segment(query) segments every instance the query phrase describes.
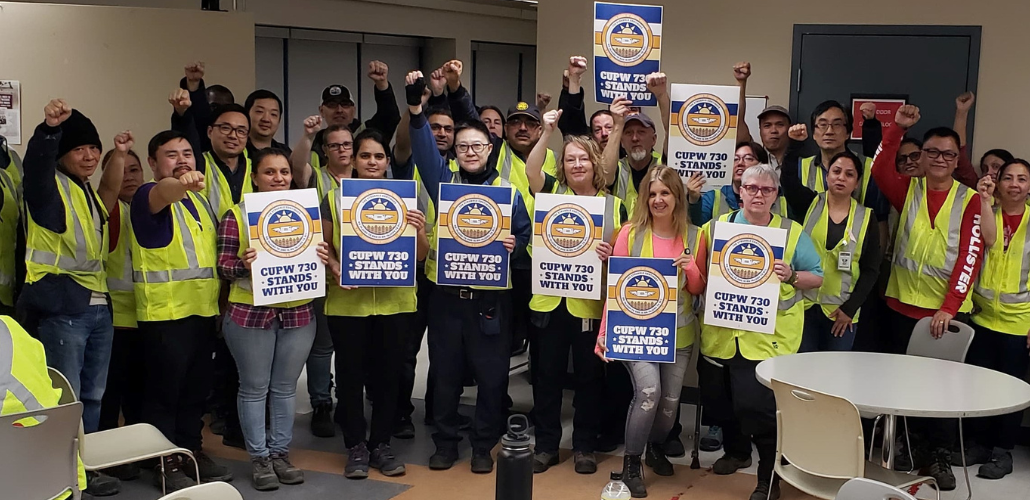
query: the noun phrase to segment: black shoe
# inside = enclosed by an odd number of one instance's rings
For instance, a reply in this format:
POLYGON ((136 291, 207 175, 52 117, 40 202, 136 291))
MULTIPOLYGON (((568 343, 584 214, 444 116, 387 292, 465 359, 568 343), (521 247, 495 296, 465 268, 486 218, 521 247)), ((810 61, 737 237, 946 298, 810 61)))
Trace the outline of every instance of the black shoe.
POLYGON ((643 498, 647 497, 647 492, 644 483, 643 473, 640 455, 625 455, 622 477, 623 481, 630 490, 632 498, 643 498))
MULTIPOLYGON (((989 463, 992 458, 992 451, 979 444, 973 443, 965 447, 965 465, 969 466, 989 463)), ((951 465, 961 467, 963 466, 961 451, 953 451, 951 454, 951 465)))
POLYGON ((251 459, 252 467, 252 484, 255 489, 261 491, 269 491, 278 489, 280 485, 278 478, 274 471, 270 457, 257 457, 251 459))
POLYGON ((226 425, 222 437, 222 444, 226 446, 246 450, 246 446, 241 429, 226 425))
POLYGON ((141 473, 141 469, 137 463, 129 463, 104 469, 100 472, 107 475, 118 479, 121 481, 131 481, 137 479, 141 473))
POLYGON ((393 436, 394 438, 403 439, 413 439, 415 436, 415 429, 410 417, 402 417, 398 422, 394 431, 393 436))
POLYGON ((87 473, 87 486, 85 490, 86 493, 95 497, 101 497, 114 495, 120 492, 120 482, 117 478, 96 472, 91 471, 87 473))
POLYGON ((578 452, 574 452, 574 468, 576 473, 581 474, 594 474, 597 470, 597 462, 594 453, 590 452, 578 452))
POLYGON ((701 451, 712 452, 717 451, 722 448, 723 432, 720 426, 709 426, 708 431, 705 436, 700 439, 699 444, 699 448, 701 451))
POLYGON ((608 453, 614 451, 622 444, 622 440, 618 436, 605 434, 600 434, 595 447, 595 452, 608 453))
POLYGON ((479 474, 487 474, 493 471, 494 461, 489 452, 479 453, 474 452, 471 462, 471 472, 479 474))
MULTIPOLYGON (((184 473, 182 468, 183 462, 176 458, 167 458, 163 460, 165 464, 164 479, 164 484, 166 492, 174 492, 197 484, 198 483, 184 473)), ((154 469, 155 473, 153 483, 159 490, 162 486, 162 476, 160 462, 154 469)))
POLYGON ((344 476, 351 479, 363 479, 368 477, 370 455, 365 443, 363 442, 348 449, 348 455, 347 462, 345 466, 344 476))
POLYGON ((463 415, 459 413, 458 418, 459 416, 459 431, 467 431, 471 429, 473 424, 473 418, 463 415))
POLYGON ((209 426, 209 428, 213 434, 217 435, 221 435, 224 433, 225 425, 225 419, 216 411, 212 409, 211 416, 211 420, 209 426))
POLYGON ((1012 456, 1010 452, 1005 450, 996 449, 992 454, 990 462, 981 465, 976 476, 987 479, 1000 479, 1013 472, 1013 467, 1012 456))
POLYGON ((533 465, 533 473, 542 473, 547 471, 552 466, 558 465, 559 461, 559 457, 557 453, 542 452, 538 452, 534 454, 532 465, 533 465))
POLYGON ((280 483, 289 485, 300 484, 304 482, 304 472, 291 463, 287 454, 283 454, 273 453, 270 458, 273 470, 280 483))
POLYGON ((312 434, 317 437, 329 438, 335 436, 335 425, 332 419, 333 404, 330 402, 324 404, 320 404, 314 407, 310 426, 312 434))
POLYGON ((661 476, 670 476, 674 475, 674 470, 673 466, 665 454, 662 445, 648 443, 645 453, 645 464, 650 467, 655 474, 661 476))
POLYGON ((770 483, 764 480, 760 480, 756 488, 748 500, 766 500, 767 498, 770 500, 776 500, 780 498, 780 489, 778 480, 772 483, 770 493, 770 483))
POLYGON ((395 457, 390 446, 385 443, 381 443, 375 449, 371 451, 369 465, 373 468, 377 469, 384 475, 389 477, 403 475, 406 471, 405 464, 395 457))
POLYGON ((934 454, 934 461, 922 470, 920 471, 920 475, 928 475, 934 478, 940 491, 950 491, 956 489, 956 479, 951 467, 951 452, 945 449, 938 449, 934 454))
POLYGON ((738 470, 752 466, 752 458, 749 456, 744 459, 733 457, 727 454, 725 454, 713 464, 712 470, 717 475, 729 475, 734 473, 738 470))
MULTIPOLYGON (((227 467, 220 465, 215 462, 202 451, 198 450, 193 452, 199 469, 200 481, 204 483, 218 481, 229 482, 233 480, 233 474, 227 467)), ((186 464, 183 468, 187 476, 195 479, 196 470, 189 466, 193 464, 186 464)))
POLYGON ((438 449, 429 459, 429 468, 432 470, 448 470, 453 466, 457 459, 457 452, 448 453, 438 449))
POLYGON ((685 448, 679 437, 676 437, 665 442, 662 446, 666 456, 677 458, 683 457, 687 454, 685 448))

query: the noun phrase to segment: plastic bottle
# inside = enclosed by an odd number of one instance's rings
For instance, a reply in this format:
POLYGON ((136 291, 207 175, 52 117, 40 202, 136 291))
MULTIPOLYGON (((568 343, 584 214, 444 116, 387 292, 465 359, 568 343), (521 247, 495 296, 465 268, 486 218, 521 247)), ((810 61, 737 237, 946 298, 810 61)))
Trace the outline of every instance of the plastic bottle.
POLYGON ((601 500, 629 500, 631 497, 631 493, 629 489, 622 480, 622 474, 618 472, 611 472, 610 477, 610 481, 604 488, 601 493, 601 500))

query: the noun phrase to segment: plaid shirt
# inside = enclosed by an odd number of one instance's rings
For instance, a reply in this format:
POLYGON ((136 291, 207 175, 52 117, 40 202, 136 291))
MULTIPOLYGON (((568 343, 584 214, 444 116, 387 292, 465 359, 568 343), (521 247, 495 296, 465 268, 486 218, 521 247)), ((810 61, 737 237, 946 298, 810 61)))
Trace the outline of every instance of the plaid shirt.
MULTIPOLYGON (((233 322, 244 328, 263 329, 270 329, 274 320, 279 319, 280 328, 289 329, 304 327, 313 320, 313 306, 309 303, 296 307, 288 308, 261 306, 230 302, 227 313, 233 322)), ((217 236, 217 268, 220 277, 231 282, 241 279, 250 279, 250 271, 238 255, 240 247, 239 228, 234 212, 228 211, 219 225, 217 236)))

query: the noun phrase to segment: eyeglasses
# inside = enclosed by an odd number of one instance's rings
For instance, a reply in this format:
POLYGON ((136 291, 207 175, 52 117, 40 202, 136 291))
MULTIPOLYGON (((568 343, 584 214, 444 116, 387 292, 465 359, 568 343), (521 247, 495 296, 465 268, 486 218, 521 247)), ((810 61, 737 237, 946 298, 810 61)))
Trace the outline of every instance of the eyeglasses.
POLYGON ((757 159, 754 155, 748 154, 746 154, 742 156, 734 156, 734 162, 753 162, 757 161, 757 159))
POLYGON ((917 151, 911 153, 907 155, 903 155, 899 154, 896 159, 897 164, 903 163, 907 161, 916 162, 920 159, 922 153, 921 151, 917 151))
POLYGON ((748 185, 743 185, 742 187, 749 195, 754 196, 760 192, 764 196, 771 196, 777 193, 778 191, 777 187, 759 186, 750 184, 748 185))
POLYGON ((249 128, 245 127, 234 127, 230 124, 226 123, 220 123, 216 124, 213 124, 212 127, 218 130, 222 135, 229 136, 234 134, 238 137, 244 137, 248 136, 249 132, 249 128))
POLYGON ((959 153, 952 151, 943 151, 936 149, 924 149, 923 152, 925 152, 930 159, 937 159, 943 156, 944 159, 949 162, 954 161, 957 157, 959 153))
POLYGON ((829 128, 838 129, 846 129, 845 123, 841 121, 835 121, 833 122, 818 122, 815 124, 815 128, 823 132, 827 131, 829 128))
POLYGON ((338 152, 342 150, 351 150, 353 147, 353 142, 345 142, 343 143, 329 143, 325 146, 331 151, 338 152))
POLYGON ((532 130, 541 126, 541 124, 539 121, 523 116, 519 116, 514 118, 513 118, 507 122, 507 125, 511 126, 517 129, 524 125, 528 129, 532 130))
POLYGON ((487 144, 481 143, 474 143, 470 144, 462 143, 456 145, 456 148, 459 153, 466 153, 471 149, 474 153, 478 154, 483 152, 486 148, 487 144))

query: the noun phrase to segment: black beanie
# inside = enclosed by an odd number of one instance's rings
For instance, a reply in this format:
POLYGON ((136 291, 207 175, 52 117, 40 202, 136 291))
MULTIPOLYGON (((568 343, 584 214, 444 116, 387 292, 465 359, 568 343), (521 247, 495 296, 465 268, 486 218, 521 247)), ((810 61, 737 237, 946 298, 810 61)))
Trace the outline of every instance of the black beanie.
POLYGON ((69 118, 60 125, 62 133, 58 149, 58 153, 57 157, 60 158, 70 151, 78 147, 86 145, 95 145, 98 149, 102 149, 101 141, 97 130, 92 121, 77 110, 73 109, 69 118))

